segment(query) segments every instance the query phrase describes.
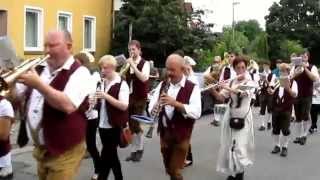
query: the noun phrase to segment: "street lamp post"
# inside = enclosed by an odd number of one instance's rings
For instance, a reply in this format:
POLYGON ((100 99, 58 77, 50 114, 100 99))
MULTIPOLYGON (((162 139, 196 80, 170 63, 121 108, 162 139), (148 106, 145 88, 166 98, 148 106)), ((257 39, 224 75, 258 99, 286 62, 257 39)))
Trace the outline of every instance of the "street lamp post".
POLYGON ((232 5, 232 37, 234 42, 235 27, 233 26, 235 26, 234 15, 234 8, 235 6, 240 4, 240 2, 236 2, 233 0, 232 5))

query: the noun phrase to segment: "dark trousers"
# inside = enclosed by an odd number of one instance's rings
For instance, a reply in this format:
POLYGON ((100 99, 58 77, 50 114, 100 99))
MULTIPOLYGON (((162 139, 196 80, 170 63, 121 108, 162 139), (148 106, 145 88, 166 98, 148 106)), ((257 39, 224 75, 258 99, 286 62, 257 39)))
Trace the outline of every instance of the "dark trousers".
POLYGON ((287 112, 283 111, 273 111, 272 116, 272 126, 273 128, 272 133, 275 135, 280 135, 280 132, 282 132, 283 136, 289 136, 290 134, 290 125, 291 115, 291 111, 287 112))
POLYGON ((311 128, 317 128, 317 117, 320 111, 320 104, 312 104, 311 109, 311 116, 312 124, 311 128))
POLYGON ((119 160, 117 149, 119 144, 120 139, 120 135, 121 129, 119 128, 113 128, 109 129, 99 128, 99 132, 101 139, 102 144, 101 161, 101 171, 99 172, 99 176, 98 180, 105 180, 107 179, 111 169, 112 169, 115 179, 116 180, 123 180, 123 178, 120 161, 119 160))
POLYGON ((312 96, 308 97, 303 97, 297 98, 296 102, 294 106, 295 110, 296 122, 308 121, 309 119, 309 115, 311 108, 312 100, 312 96))
POLYGON ((95 172, 96 173, 100 172, 99 171, 100 165, 100 154, 97 148, 96 141, 96 137, 97 129, 99 122, 99 120, 98 119, 94 119, 92 120, 88 120, 86 132, 86 141, 87 149, 89 153, 92 158, 94 166, 95 172))
POLYGON ((268 95, 261 94, 259 98, 260 102, 260 115, 265 115, 266 110, 267 108, 269 114, 270 113, 272 112, 272 96, 268 95))
MULTIPOLYGON (((142 115, 144 113, 146 105, 146 100, 142 99, 143 100, 138 100, 130 99, 128 110, 129 110, 129 117, 132 115, 142 115)), ((144 131, 143 130, 139 122, 131 119, 132 118, 129 118, 129 127, 131 131, 132 132, 136 134, 137 134, 144 131)))

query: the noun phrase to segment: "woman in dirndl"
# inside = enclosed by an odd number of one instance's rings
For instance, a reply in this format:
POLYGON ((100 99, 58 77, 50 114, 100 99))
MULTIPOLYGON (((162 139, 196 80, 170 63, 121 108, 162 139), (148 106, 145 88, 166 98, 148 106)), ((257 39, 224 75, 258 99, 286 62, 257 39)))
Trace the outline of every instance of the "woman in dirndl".
POLYGON ((217 165, 217 171, 228 175, 227 180, 243 180, 246 168, 253 164, 254 148, 254 133, 252 113, 250 104, 251 100, 254 96, 254 84, 247 70, 247 62, 243 57, 238 57, 233 61, 233 66, 237 74, 236 78, 229 81, 221 86, 223 90, 219 92, 215 90, 212 90, 215 97, 223 102, 226 98, 230 98, 229 104, 221 124, 221 139, 217 165), (237 127, 234 127, 235 123, 237 127))

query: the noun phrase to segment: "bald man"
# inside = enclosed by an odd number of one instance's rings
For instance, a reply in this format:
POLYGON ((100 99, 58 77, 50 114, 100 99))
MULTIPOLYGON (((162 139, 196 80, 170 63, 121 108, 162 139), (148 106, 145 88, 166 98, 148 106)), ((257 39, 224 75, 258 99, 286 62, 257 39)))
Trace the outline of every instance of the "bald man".
POLYGON ((84 143, 86 128, 86 121, 84 112, 87 108, 86 98, 90 91, 85 82, 90 82, 90 72, 77 61, 76 62, 71 53, 72 47, 72 41, 71 36, 68 32, 62 31, 51 31, 46 35, 44 47, 45 53, 51 57, 40 66, 23 74, 18 78, 19 84, 17 84, 17 92, 19 96, 25 96, 27 105, 26 112, 26 124, 29 134, 33 140, 35 147, 33 155, 37 161, 39 180, 73 180, 85 151, 85 147, 84 143))
POLYGON ((160 134, 160 142, 164 165, 167 173, 170 177, 171 180, 182 180, 181 170, 184 166, 184 162, 186 157, 195 120, 201 117, 201 102, 200 89, 193 83, 184 77, 184 60, 181 56, 173 54, 168 57, 166 63, 166 71, 170 81, 169 87, 167 93, 160 93, 164 87, 165 82, 161 82, 156 89, 155 92, 151 98, 150 105, 148 111, 151 112, 159 100, 164 105, 159 117, 158 131, 160 134))

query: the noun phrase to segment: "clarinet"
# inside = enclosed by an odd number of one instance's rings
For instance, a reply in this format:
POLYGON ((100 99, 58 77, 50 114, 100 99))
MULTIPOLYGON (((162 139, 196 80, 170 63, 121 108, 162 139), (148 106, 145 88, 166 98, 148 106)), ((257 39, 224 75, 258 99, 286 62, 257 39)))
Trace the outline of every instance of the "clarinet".
POLYGON ((151 124, 147 133, 146 132, 146 137, 148 138, 152 138, 153 134, 154 126, 155 122, 159 120, 159 117, 160 113, 164 107, 164 105, 160 102, 160 98, 162 94, 166 94, 168 91, 170 84, 170 80, 168 79, 162 82, 165 83, 159 94, 159 98, 157 102, 151 111, 150 117, 151 116, 154 120, 152 124, 151 124))

